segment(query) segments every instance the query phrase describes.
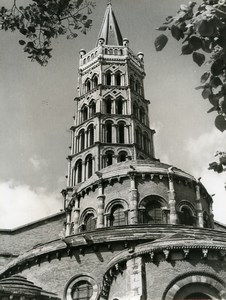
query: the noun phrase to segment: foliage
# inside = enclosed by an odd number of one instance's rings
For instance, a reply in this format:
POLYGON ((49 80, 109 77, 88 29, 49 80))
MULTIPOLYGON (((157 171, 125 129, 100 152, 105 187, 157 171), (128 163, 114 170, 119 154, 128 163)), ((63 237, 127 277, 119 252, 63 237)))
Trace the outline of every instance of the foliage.
POLYGON ((79 31, 85 34, 92 24, 92 20, 88 18, 88 15, 92 13, 92 9, 95 5, 92 1, 82 0, 32 0, 30 4, 27 7, 17 6, 17 0, 14 0, 12 7, 9 10, 4 7, 0 7, 0 29, 5 31, 9 30, 13 31, 18 30, 23 36, 23 38, 19 40, 19 44, 23 47, 24 52, 28 52, 28 56, 32 61, 36 61, 43 66, 46 65, 51 57, 51 40, 61 35, 66 35, 67 39, 72 39, 77 37, 79 31))
MULTIPOLYGON (((217 112, 218 114, 215 120, 215 125, 222 133, 226 128, 226 0, 203 0, 201 5, 190 1, 188 5, 181 5, 179 10, 176 15, 167 17, 163 25, 157 29, 161 31, 169 31, 173 38, 182 42, 182 46, 181 51, 182 55, 192 55, 193 60, 198 66, 202 66, 205 63, 209 70, 200 77, 201 85, 197 89, 202 89, 202 97, 209 100, 209 101, 212 106, 208 112, 217 112)), ((155 39, 155 47, 157 51, 161 51, 165 46, 169 38, 164 34, 162 34, 155 39)))

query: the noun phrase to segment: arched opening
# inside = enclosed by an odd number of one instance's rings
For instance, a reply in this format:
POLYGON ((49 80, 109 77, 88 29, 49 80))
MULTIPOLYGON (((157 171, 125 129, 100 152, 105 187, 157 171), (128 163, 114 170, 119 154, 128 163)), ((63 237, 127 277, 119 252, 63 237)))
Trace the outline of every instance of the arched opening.
POLYGON ((146 153, 150 152, 149 151, 149 144, 148 140, 149 142, 148 138, 148 134, 145 132, 143 135, 143 148, 146 153))
POLYGON ((72 289, 71 295, 73 300, 90 300, 93 294, 93 288, 91 284, 87 281, 80 281, 76 283, 72 289))
POLYGON ((106 85, 111 85, 111 73, 109 72, 107 73, 106 74, 106 85))
POLYGON ((87 177, 88 178, 90 178, 92 176, 93 172, 93 158, 91 154, 87 156, 86 161, 87 177))
POLYGON ((136 143, 141 149, 142 147, 142 135, 141 130, 138 126, 135 131, 136 137, 136 143))
POLYGON ((111 122, 107 122, 106 125, 106 142, 108 143, 112 143, 112 123, 111 122))
POLYGON ((121 86, 121 75, 118 71, 118 73, 116 73, 115 78, 115 82, 117 86, 121 86))
POLYGON ((135 86, 135 91, 140 94, 140 83, 137 79, 136 81, 135 86))
POLYGON ((130 79, 130 87, 133 92, 134 89, 134 78, 131 74, 130 79))
POLYGON ((109 166, 113 164, 113 157, 114 153, 111 151, 107 151, 106 154, 106 166, 109 166))
POLYGON ((133 106, 133 114, 137 119, 138 115, 138 107, 136 103, 134 103, 133 106))
POLYGON ((179 216, 180 222, 180 223, 184 225, 193 226, 194 222, 194 220, 191 210, 187 207, 183 206, 181 209, 179 216))
POLYGON ((85 104, 82 108, 82 122, 86 121, 88 118, 88 109, 86 105, 85 104))
POLYGON ((81 231, 91 231, 96 229, 96 218, 95 218, 93 213, 88 213, 85 217, 83 226, 83 230, 81 231))
POLYGON ((98 85, 98 78, 96 74, 93 78, 93 86, 95 89, 98 85))
POLYGON ((75 172, 76 180, 76 184, 81 182, 82 180, 82 160, 78 160, 75 165, 75 172))
POLYGON ((122 115, 123 113, 123 102, 122 98, 118 98, 116 102, 116 114, 122 115))
POLYGON ((107 114, 111 114, 112 110, 112 102, 111 98, 107 98, 105 101, 106 107, 106 112, 107 114))
POLYGON ((161 197, 157 196, 147 196, 142 202, 140 208, 140 221, 141 223, 150 224, 167 224, 168 222, 168 210, 163 210, 161 197))
POLYGON ((120 205, 116 205, 112 208, 110 216, 110 226, 120 226, 127 225, 127 222, 123 206, 119 204, 120 205))
POLYGON ((84 150, 85 146, 85 132, 83 128, 79 133, 80 147, 80 151, 84 150))
POLYGON ((209 296, 205 294, 200 292, 195 292, 197 293, 192 293, 184 298, 186 300, 211 300, 213 299, 209 296))
POLYGON ((125 143, 125 136, 124 132, 125 124, 123 123, 119 123, 118 126, 118 142, 121 143, 125 143))
POLYGON ((127 156, 127 152, 123 151, 121 151, 118 156, 118 162, 121 162, 126 161, 127 156))
POLYGON ((96 112, 96 103, 93 101, 92 101, 89 106, 90 108, 90 117, 93 117, 96 112))
POLYGON ((92 124, 90 125, 89 125, 87 130, 88 132, 88 146, 92 146, 94 143, 94 125, 92 124))
POLYGON ((89 92, 91 89, 91 83, 89 79, 85 81, 87 82, 85 84, 86 88, 86 92, 89 92))
POLYGON ((141 107, 140 110, 140 121, 145 124, 145 111, 143 107, 141 107))

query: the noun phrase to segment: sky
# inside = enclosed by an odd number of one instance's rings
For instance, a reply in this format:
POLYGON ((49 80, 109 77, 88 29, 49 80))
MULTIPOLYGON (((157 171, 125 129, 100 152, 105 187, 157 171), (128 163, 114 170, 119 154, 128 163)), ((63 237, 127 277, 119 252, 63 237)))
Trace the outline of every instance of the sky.
MULTIPOLYGON (((0 156, 1 160, 0 175, 0 228, 14 228, 21 225, 58 212, 63 208, 63 200, 60 192, 66 185, 67 163, 66 158, 69 153, 70 139, 70 128, 73 123, 74 99, 77 95, 77 87, 79 50, 83 48, 88 51, 94 48, 108 0, 97 0, 95 9, 92 15, 93 21, 92 29, 85 35, 80 34, 78 38, 71 40, 61 37, 53 42, 53 56, 46 68, 28 60, 18 42, 21 37, 19 33, 0 32, 0 156)), ((218 150, 226 150, 225 135, 214 128, 215 113, 207 114, 210 104, 201 98, 200 91, 195 90, 206 67, 201 68, 194 64, 191 57, 180 55, 180 44, 171 38, 165 50, 156 53, 154 46, 154 40, 160 33, 154 29, 159 27, 167 16, 175 14, 181 4, 189 1, 183 0, 112 0, 113 9, 120 27, 123 37, 130 39, 130 48, 136 53, 142 51, 144 56, 146 76, 145 83, 145 98, 151 101, 149 112, 151 128, 156 129, 155 140, 155 149, 156 155, 161 161, 176 166, 200 179, 210 194, 214 194, 214 214, 217 221, 226 223, 226 194, 225 189, 226 173, 218 174, 208 170, 208 164, 215 160, 214 154, 218 150)), ((0 0, 0 5, 9 5, 11 0, 0 0)))

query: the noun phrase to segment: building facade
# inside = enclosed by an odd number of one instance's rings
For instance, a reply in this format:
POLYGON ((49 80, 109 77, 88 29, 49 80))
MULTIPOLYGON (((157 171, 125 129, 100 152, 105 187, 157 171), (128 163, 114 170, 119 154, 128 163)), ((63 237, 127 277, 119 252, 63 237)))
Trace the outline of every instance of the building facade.
MULTIPOLYGON (((190 299, 221 300, 226 299, 226 227, 214 222, 212 210, 212 199, 201 182, 180 169, 160 162, 155 156, 153 138, 155 131, 149 128, 148 101, 145 97, 143 81, 145 77, 143 53, 134 54, 130 48, 128 39, 123 39, 110 3, 107 7, 95 48, 88 53, 84 50, 80 51, 78 86, 78 96, 75 100, 74 124, 71 128, 71 152, 68 158, 67 187, 62 192, 64 199, 64 212, 14 230, 1 230, 0 261, 0 297, 1 295, 1 282, 14 282, 17 277, 21 283, 27 278, 47 293, 49 298, 58 298, 68 300, 169 300, 190 299)), ((13 299, 19 296, 9 292, 4 299, 13 299)), ((43 299, 36 295, 32 299, 43 299)))

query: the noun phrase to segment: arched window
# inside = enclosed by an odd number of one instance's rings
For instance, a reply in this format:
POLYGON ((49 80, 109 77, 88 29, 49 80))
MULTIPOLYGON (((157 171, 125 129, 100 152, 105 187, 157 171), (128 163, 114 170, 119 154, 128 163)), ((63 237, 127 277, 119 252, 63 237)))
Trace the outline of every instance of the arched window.
POLYGON ((133 106, 133 114, 137 119, 138 115, 138 107, 136 103, 134 103, 133 106))
POLYGON ((121 86, 121 76, 120 72, 117 72, 115 75, 115 82, 117 86, 121 86))
POLYGON ((90 79, 87 79, 85 83, 86 88, 86 92, 89 92, 91 89, 91 84, 90 79))
POLYGON ((118 142, 121 143, 125 143, 125 136, 124 132, 125 124, 123 123, 119 123, 118 126, 118 142))
POLYGON ((141 130, 138 126, 135 131, 136 135, 136 142, 137 144, 141 149, 142 145, 142 135, 141 130))
POLYGON ((127 225, 127 222, 123 206, 119 204, 113 207, 110 216, 110 226, 120 226, 127 225))
POLYGON ((90 125, 89 125, 87 129, 88 135, 88 146, 92 146, 94 143, 94 125, 92 124, 90 125))
POLYGON ((184 298, 186 300, 211 300, 213 299, 209 296, 203 293, 197 292, 193 293, 192 293, 184 298))
POLYGON ((75 165, 75 170, 76 184, 81 182, 82 180, 82 160, 78 160, 75 165))
POLYGON ((157 196, 149 196, 143 200, 141 205, 142 209, 140 210, 140 214, 141 218, 140 219, 141 223, 154 224, 164 224, 168 223, 168 217, 167 210, 163 210, 161 198, 157 196))
POLYGON ((140 83, 137 79, 135 85, 135 91, 138 93, 140 93, 140 83))
POLYGON ((83 128, 81 131, 80 129, 79 135, 80 147, 80 151, 84 150, 85 146, 85 132, 83 128))
POLYGON ((118 98, 116 102, 116 114, 122 115, 123 113, 123 102, 122 98, 118 98))
POLYGON ((72 289, 72 293, 71 294, 73 300, 90 300, 93 294, 93 288, 91 284, 87 281, 80 281, 76 283, 72 289))
POLYGON ((93 86, 95 89, 98 85, 98 78, 96 74, 93 78, 93 86))
POLYGON ((111 72, 107 72, 106 75, 106 85, 111 85, 111 72))
POLYGON ((180 216, 180 223, 184 225, 193 226, 194 223, 194 219, 191 211, 187 206, 186 208, 185 206, 181 208, 180 214, 179 218, 180 216))
POLYGON ((121 151, 118 156, 118 162, 121 162, 126 161, 127 155, 128 154, 124 151, 121 151))
POLYGON ((87 156, 86 159, 86 166, 87 174, 87 178, 90 178, 92 176, 93 172, 93 158, 91 154, 87 156))
POLYGON ((91 231, 96 229, 96 220, 93 213, 88 213, 85 217, 82 231, 91 231))
POLYGON ((107 98, 105 101, 106 107, 106 112, 107 114, 111 114, 112 110, 112 102, 111 98, 107 98))
POLYGON ((133 92, 134 89, 134 78, 131 74, 130 79, 130 87, 133 92))
POLYGON ((140 121, 145 124, 145 111, 143 107, 141 107, 140 110, 140 121))
POLYGON ((107 122, 106 125, 106 142, 108 143, 112 143, 112 122, 107 122))
POLYGON ((96 112, 96 103, 92 100, 89 106, 90 110, 90 117, 93 117, 96 112))
POLYGON ((146 153, 150 152, 149 151, 149 141, 147 132, 144 132, 143 137, 143 148, 146 153))
POLYGON ((106 166, 109 166, 113 164, 113 157, 114 153, 111 151, 107 151, 106 154, 106 166))
POLYGON ((81 110, 82 114, 82 122, 86 121, 88 118, 88 109, 86 105, 84 105, 81 110))

